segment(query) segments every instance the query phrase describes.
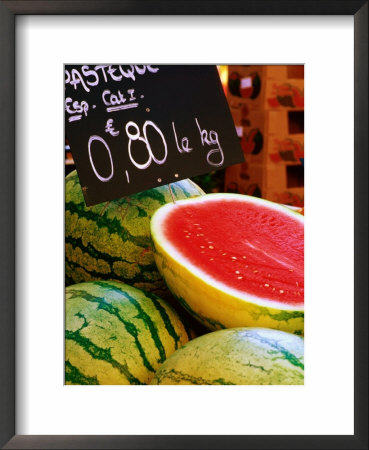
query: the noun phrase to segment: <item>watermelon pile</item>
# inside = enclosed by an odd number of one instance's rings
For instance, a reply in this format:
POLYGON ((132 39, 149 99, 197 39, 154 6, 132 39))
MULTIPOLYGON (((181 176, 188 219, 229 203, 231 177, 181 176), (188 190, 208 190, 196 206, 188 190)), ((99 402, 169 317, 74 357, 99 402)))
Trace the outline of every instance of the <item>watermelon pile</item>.
POLYGON ((260 384, 304 384, 304 216, 284 206, 254 197, 236 194, 205 194, 193 181, 185 180, 171 184, 172 195, 167 185, 91 207, 86 207, 76 171, 66 176, 65 241, 66 318, 65 333, 65 384, 260 384))

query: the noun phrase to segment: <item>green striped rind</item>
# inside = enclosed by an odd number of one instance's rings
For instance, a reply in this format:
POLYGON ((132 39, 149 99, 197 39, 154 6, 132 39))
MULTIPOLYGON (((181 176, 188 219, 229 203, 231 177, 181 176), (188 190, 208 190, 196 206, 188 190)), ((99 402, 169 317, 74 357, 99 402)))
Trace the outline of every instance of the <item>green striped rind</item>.
MULTIPOLYGON (((153 213, 161 206, 172 201, 168 186, 163 186, 116 200, 89 207, 85 203, 77 173, 74 171, 66 177, 65 200, 65 273, 66 285, 94 280, 113 280, 124 281, 137 288, 152 292, 165 297, 168 292, 155 264, 152 249, 152 243, 150 231, 150 220, 153 213)), ((202 195, 203 191, 189 179, 170 184, 175 199, 183 199, 202 195)))
POLYGON ((154 294, 141 291, 135 288, 119 282, 96 281, 72 285, 66 288, 65 361, 65 384, 148 384, 161 364, 175 351, 189 340, 186 329, 175 310, 154 294))
POLYGON ((281 331, 261 328, 234 328, 214 332, 206 334, 191 341, 175 352, 164 362, 156 373, 151 384, 224 385, 304 385, 304 341, 302 337, 281 331))

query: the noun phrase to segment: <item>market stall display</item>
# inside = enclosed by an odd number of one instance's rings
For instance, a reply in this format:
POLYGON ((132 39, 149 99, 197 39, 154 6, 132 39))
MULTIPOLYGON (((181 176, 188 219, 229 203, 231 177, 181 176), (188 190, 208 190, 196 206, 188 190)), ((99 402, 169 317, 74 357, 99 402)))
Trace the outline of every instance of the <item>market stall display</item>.
POLYGON ((304 385, 304 271, 303 130, 303 66, 221 66, 219 80, 215 67, 190 66, 183 70, 178 66, 130 65, 67 66, 66 123, 72 139, 68 140, 65 188, 65 384, 152 385, 178 384, 207 385, 304 385))

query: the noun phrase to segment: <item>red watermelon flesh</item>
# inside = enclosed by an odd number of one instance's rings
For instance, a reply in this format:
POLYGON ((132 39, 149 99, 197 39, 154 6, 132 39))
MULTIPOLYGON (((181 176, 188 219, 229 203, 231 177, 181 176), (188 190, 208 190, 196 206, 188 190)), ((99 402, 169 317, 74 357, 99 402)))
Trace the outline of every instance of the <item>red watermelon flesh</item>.
POLYGON ((182 202, 167 214, 162 225, 162 234, 187 262, 188 265, 194 266, 218 282, 247 295, 294 307, 302 306, 304 302, 304 229, 303 218, 285 207, 263 200, 232 194, 214 194, 194 202, 182 202))

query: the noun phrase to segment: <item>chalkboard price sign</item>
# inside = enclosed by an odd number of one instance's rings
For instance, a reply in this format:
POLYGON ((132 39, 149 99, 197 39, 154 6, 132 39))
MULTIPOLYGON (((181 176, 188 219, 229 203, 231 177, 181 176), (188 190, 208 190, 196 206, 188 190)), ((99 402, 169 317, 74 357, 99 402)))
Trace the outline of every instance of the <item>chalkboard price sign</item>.
POLYGON ((82 187, 86 203, 89 206, 155 187, 243 162, 244 158, 216 67, 207 65, 65 65, 65 129, 82 187))

